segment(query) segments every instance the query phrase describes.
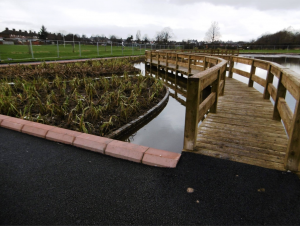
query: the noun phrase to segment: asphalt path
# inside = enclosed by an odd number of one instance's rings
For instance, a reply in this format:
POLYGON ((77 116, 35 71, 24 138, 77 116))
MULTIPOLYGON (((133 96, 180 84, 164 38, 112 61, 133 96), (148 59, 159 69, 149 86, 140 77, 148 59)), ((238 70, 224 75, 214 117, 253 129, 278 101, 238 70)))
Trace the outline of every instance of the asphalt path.
POLYGON ((131 162, 95 153, 71 146, 60 144, 6 129, 0 127, 0 224, 7 224, 29 225, 38 224, 65 225, 76 224, 115 224, 156 225, 166 224, 170 225, 209 224, 228 224, 249 225, 266 224, 291 225, 300 224, 300 181, 298 177, 291 173, 277 171, 189 153, 183 153, 176 169, 157 168, 131 162))

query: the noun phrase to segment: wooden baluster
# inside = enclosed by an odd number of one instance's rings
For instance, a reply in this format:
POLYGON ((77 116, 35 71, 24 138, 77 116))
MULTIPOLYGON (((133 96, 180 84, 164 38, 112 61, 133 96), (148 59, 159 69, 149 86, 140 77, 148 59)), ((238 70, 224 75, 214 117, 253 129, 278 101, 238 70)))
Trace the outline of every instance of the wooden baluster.
POLYGON ((160 56, 158 51, 157 53, 157 73, 159 70, 159 65, 160 63, 159 58, 160 56))
POLYGON ((293 171, 300 171, 300 103, 299 98, 296 103, 296 107, 295 108, 292 122, 292 126, 288 144, 288 147, 285 159, 284 165, 286 169, 293 171))
POLYGON ((282 77, 283 75, 281 71, 280 73, 278 83, 276 97, 274 105, 273 114, 273 120, 281 121, 281 117, 277 107, 278 105, 278 101, 280 97, 284 98, 285 100, 286 93, 286 89, 283 85, 281 81, 282 81, 282 77))
POLYGON ((178 75, 178 55, 176 52, 176 59, 175 72, 177 78, 178 75))
POLYGON ((212 83, 212 86, 211 90, 212 94, 214 92, 216 93, 215 97, 215 101, 213 105, 211 106, 210 111, 212 113, 217 113, 217 106, 219 93, 220 77, 220 68, 217 73, 218 73, 217 79, 212 83))
POLYGON ((255 65, 254 67, 254 62, 256 61, 252 60, 251 68, 250 73, 250 75, 248 83, 248 87, 253 87, 253 84, 252 75, 255 75, 256 69, 255 65))
POLYGON ((166 60, 165 73, 166 78, 167 78, 168 66, 168 51, 166 54, 166 60))
POLYGON ((152 67, 152 51, 150 51, 150 67, 152 67))
POLYGON ((233 71, 232 70, 234 65, 233 56, 230 56, 230 60, 229 71, 229 76, 227 77, 232 78, 233 74, 233 71))
POLYGON ((264 88, 264 92, 263 97, 264 99, 268 99, 270 98, 270 94, 268 90, 268 84, 273 82, 274 75, 271 72, 271 64, 269 64, 267 70, 266 84, 264 88))
POLYGON ((207 60, 206 62, 206 57, 204 57, 203 62, 203 66, 204 70, 206 70, 208 65, 207 60))
POLYGON ((220 94, 221 97, 222 95, 223 97, 225 88, 226 74, 226 69, 227 65, 225 63, 224 67, 223 71, 224 70, 222 74, 221 73, 221 77, 220 80, 223 81, 223 85, 222 90, 220 94))
POLYGON ((191 74, 191 55, 189 55, 188 58, 188 76, 192 75, 191 74))
POLYGON ((200 89, 200 83, 198 78, 188 78, 187 81, 187 87, 186 108, 185 124, 184 141, 184 149, 189 150, 193 150, 196 145, 197 136, 198 128, 198 113, 199 109, 200 89))

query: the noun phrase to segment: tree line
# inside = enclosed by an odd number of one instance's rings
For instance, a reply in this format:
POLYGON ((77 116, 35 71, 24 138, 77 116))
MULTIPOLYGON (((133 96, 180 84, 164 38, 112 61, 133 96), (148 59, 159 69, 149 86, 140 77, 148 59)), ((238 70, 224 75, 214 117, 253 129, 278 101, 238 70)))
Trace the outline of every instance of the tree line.
MULTIPOLYGON (((113 42, 121 42, 124 40, 116 35, 110 35, 107 37, 104 35, 93 35, 89 37, 83 34, 81 37, 79 34, 66 33, 65 31, 56 33, 52 33, 48 32, 46 27, 43 25, 38 33, 39 37, 39 39, 46 40, 54 40, 75 41, 85 41, 100 42, 104 42, 108 40, 110 40, 113 42)), ((171 39, 175 37, 175 36, 171 28, 167 27, 166 27, 161 30, 162 31, 156 32, 155 36, 152 40, 157 42, 160 43, 167 43, 171 41, 171 39)), ((151 41, 151 40, 148 35, 146 34, 142 35, 140 30, 138 30, 135 36, 135 40, 133 35, 128 35, 126 39, 124 39, 127 42, 132 42, 134 41, 138 43, 146 43, 151 41)))
POLYGON ((260 37, 255 41, 252 41, 253 44, 262 45, 300 45, 300 32, 294 31, 292 29, 288 28, 289 29, 285 29, 272 34, 265 34, 260 37))

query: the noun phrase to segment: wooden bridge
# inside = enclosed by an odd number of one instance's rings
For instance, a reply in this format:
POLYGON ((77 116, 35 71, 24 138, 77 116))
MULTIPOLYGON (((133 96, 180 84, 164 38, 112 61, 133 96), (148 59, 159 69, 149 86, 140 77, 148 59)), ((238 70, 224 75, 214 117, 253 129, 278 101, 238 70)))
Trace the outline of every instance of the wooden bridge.
POLYGON ((183 76, 187 78, 187 90, 182 91, 182 95, 186 97, 186 101, 180 100, 186 107, 184 142, 183 151, 187 151, 215 157, 277 170, 299 172, 300 168, 300 75, 276 63, 261 60, 238 57, 238 52, 231 51, 206 52, 197 50, 179 52, 164 50, 146 52, 146 63, 158 71, 171 71, 174 75, 172 86, 176 88, 174 92, 178 92, 177 85, 178 76, 183 76), (294 112, 289 107, 285 99, 287 91, 292 95, 296 102, 294 112), (248 85, 232 78, 234 74, 248 78, 248 85), (255 74, 257 67, 265 71, 265 79, 255 74), (254 82, 262 86, 264 90, 263 94, 253 88, 254 82), (235 68, 236 64, 243 65, 248 65, 249 71, 245 71, 235 68), (278 81, 277 87, 272 83, 275 75, 278 81), (207 87, 212 91, 207 95, 203 94, 207 87))

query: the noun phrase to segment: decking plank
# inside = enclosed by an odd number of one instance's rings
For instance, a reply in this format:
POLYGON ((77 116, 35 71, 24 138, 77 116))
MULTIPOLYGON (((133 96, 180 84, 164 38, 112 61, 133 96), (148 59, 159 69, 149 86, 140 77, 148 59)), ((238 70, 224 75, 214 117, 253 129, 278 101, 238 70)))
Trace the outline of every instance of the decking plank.
POLYGON ((270 100, 263 99, 263 95, 259 92, 243 83, 231 78, 226 78, 226 83, 224 96, 220 96, 218 102, 217 113, 209 113, 206 118, 201 124, 198 129, 197 143, 194 152, 200 154, 258 166, 278 170, 284 170, 284 159, 288 141, 286 133, 283 126, 280 122, 272 120, 273 106, 270 100))

